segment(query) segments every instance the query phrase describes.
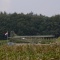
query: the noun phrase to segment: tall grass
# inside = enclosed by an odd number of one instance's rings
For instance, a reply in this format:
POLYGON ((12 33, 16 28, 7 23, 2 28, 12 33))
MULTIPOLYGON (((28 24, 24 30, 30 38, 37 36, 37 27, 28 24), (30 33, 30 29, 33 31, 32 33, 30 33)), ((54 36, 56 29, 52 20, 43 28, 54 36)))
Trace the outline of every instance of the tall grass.
POLYGON ((0 40, 0 45, 6 44, 9 40, 0 40))
POLYGON ((0 46, 0 60, 60 60, 60 45, 54 44, 42 44, 44 45, 40 44, 23 44, 21 45, 22 44, 18 45, 19 46, 15 45, 11 46, 5 45, 0 46))

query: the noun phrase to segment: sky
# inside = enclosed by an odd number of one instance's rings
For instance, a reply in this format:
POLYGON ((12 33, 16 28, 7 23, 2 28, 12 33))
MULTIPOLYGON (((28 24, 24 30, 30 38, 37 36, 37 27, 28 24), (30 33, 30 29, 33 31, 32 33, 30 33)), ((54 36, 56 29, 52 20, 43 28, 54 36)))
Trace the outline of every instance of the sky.
POLYGON ((14 12, 18 13, 22 13, 26 14, 32 12, 35 14, 39 14, 37 15, 41 14, 47 16, 51 16, 55 15, 60 14, 60 0, 0 0, 0 12, 2 12, 6 11, 8 13, 14 13, 14 12))

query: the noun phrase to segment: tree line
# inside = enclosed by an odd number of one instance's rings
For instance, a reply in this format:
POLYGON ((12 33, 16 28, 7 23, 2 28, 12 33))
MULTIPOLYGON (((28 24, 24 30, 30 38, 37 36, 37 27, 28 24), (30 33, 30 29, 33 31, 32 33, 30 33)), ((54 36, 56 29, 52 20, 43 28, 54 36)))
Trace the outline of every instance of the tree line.
POLYGON ((12 13, 7 14, 6 12, 0 12, 0 39, 4 39, 7 37, 3 34, 6 34, 4 33, 8 31, 10 33, 12 31, 13 31, 18 35, 23 35, 21 36, 26 35, 60 35, 60 15, 57 15, 49 17, 41 14, 40 15, 34 14, 32 13, 34 12, 26 13, 28 14, 21 13, 17 14, 16 12, 11 14, 12 13))

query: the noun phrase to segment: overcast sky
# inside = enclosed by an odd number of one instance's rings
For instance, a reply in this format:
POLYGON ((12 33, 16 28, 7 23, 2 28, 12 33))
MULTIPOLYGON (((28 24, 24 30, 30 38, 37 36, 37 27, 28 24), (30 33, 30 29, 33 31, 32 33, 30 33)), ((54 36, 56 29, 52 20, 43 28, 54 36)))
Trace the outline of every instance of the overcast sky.
POLYGON ((0 0, 0 11, 4 12, 5 11, 8 13, 15 13, 13 12, 21 13, 21 12, 25 14, 32 12, 31 11, 35 14, 40 14, 48 16, 57 15, 55 14, 60 14, 60 0, 0 0))

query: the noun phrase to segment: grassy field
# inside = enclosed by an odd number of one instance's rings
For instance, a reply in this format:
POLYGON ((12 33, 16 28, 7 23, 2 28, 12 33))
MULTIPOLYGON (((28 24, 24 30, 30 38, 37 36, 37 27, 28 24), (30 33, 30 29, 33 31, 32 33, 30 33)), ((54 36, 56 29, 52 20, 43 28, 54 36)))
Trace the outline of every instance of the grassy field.
POLYGON ((0 60, 60 60, 60 45, 52 44, 23 44, 21 45, 15 45, 11 46, 5 45, 0 46, 0 60))
POLYGON ((0 45, 6 44, 9 40, 8 41, 6 40, 0 40, 0 45))
MULTIPOLYGON (((13 45, 7 45, 6 42, 7 44, 7 40, 0 40, 1 45, 0 46, 0 60, 60 60, 60 44, 55 44, 57 43, 52 44, 54 43, 48 44, 44 44, 46 43, 42 44, 38 43, 39 44, 30 44, 32 43, 28 44, 27 43, 25 44, 20 44, 22 43, 13 45)), ((58 41, 60 40, 58 37, 59 40, 58 41)))

